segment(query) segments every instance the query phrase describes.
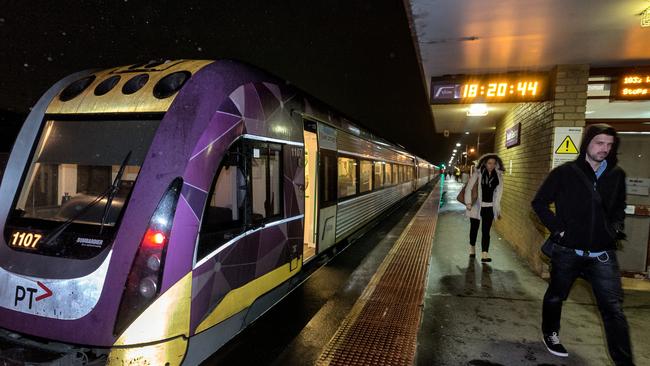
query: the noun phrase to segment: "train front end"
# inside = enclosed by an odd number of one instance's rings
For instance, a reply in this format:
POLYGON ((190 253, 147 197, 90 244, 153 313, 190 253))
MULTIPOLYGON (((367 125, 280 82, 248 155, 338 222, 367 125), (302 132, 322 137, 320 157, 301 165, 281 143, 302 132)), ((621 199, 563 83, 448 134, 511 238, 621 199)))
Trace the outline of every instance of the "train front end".
POLYGON ((211 61, 178 61, 163 63, 153 63, 72 75, 51 88, 33 109, 19 134, 0 188, 0 359, 27 362, 57 361, 61 364, 83 364, 88 361, 142 364, 180 364, 186 351, 189 334, 191 291, 191 275, 196 227, 187 227, 178 213, 184 184, 182 175, 188 150, 187 142, 197 126, 179 116, 195 117, 205 105, 191 94, 200 93, 190 79, 211 61))

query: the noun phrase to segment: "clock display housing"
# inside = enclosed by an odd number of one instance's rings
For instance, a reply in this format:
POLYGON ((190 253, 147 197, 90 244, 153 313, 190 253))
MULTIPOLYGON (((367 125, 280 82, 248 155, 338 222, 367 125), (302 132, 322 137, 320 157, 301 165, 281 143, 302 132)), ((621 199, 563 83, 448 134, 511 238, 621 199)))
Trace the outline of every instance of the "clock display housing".
POLYGON ((431 87, 431 104, 455 104, 533 102, 549 100, 549 78, 547 73, 522 73, 508 74, 466 75, 455 75, 432 78, 431 87))

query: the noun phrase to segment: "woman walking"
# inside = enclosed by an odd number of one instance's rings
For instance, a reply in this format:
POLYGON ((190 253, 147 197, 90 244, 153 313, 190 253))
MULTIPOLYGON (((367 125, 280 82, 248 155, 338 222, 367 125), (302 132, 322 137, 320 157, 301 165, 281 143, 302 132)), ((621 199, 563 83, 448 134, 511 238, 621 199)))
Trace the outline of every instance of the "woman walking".
POLYGON ((481 240, 482 254, 481 262, 491 262, 492 260, 489 255, 490 231, 494 218, 500 218, 500 202, 503 190, 503 163, 500 157, 493 153, 483 155, 479 160, 477 168, 470 177, 465 192, 466 214, 470 219, 470 257, 475 257, 476 252, 475 247, 480 223, 482 234, 481 240), (472 188, 479 183, 478 192, 478 199, 472 204, 471 196, 472 188))

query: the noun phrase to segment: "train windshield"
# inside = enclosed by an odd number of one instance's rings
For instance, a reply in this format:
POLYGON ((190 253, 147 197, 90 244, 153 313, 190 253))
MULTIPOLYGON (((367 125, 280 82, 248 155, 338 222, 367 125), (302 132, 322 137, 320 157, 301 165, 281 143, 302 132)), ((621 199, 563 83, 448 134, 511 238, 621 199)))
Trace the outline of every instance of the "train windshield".
POLYGON ((126 202, 160 121, 156 120, 80 121, 67 121, 51 120, 46 122, 14 209, 15 215, 19 217, 63 222, 74 219, 76 223, 96 225, 114 226, 126 202), (105 197, 89 207, 88 205, 106 192, 115 179, 125 158, 131 152, 118 188, 109 208, 105 207, 108 201, 105 197))

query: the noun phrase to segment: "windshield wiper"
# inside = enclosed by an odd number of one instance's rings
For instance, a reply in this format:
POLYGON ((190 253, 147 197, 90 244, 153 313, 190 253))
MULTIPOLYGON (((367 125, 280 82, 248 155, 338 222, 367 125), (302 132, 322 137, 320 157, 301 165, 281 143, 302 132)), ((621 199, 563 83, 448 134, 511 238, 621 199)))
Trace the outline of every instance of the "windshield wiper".
POLYGON ((112 202, 119 188, 124 171, 132 152, 133 151, 129 151, 123 161, 113 182, 109 190, 106 205, 105 204, 100 226, 99 234, 102 235, 104 225, 109 213, 112 202))
POLYGON ((51 232, 45 239, 42 246, 48 246, 52 242, 56 240, 70 225, 73 222, 87 212, 90 208, 94 206, 105 197, 110 192, 111 187, 98 196, 79 211, 73 216, 65 221, 51 232))
MULTIPOLYGON (((112 185, 110 186, 103 192, 74 215, 65 221, 51 232, 43 241, 43 246, 47 246, 57 239, 73 222, 86 213, 89 209, 93 207, 108 195, 114 196, 115 187, 121 179, 126 164, 131 154, 129 150, 112 185)), ((102 216, 102 227, 105 220, 102 216)), ((104 216, 106 216, 106 209, 105 207, 104 216)), ((112 201, 112 196, 109 201, 112 201)), ((100 228, 100 235, 102 230, 100 228)), ((110 204, 106 206, 107 208, 110 204)))

